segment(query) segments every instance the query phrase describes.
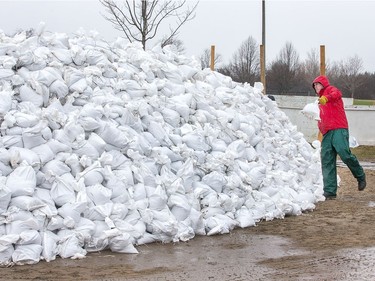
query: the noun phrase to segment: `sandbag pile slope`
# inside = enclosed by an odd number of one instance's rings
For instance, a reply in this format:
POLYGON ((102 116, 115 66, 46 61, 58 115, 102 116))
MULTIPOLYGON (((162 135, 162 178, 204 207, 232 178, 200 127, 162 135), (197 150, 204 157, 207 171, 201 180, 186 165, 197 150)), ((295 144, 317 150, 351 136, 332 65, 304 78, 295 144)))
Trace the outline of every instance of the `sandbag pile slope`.
POLYGON ((121 39, 108 43, 93 34, 78 33, 73 35, 41 31, 31 35, 23 32, 10 37, 0 32, 0 112, 1 124, 0 163, 0 265, 33 264, 41 260, 52 261, 57 257, 68 258, 80 258, 91 252, 105 249, 125 253, 137 253, 136 245, 154 242, 187 241, 197 235, 210 235, 227 233, 237 227, 250 227, 260 221, 300 214, 306 210, 313 210, 322 193, 319 156, 276 104, 261 93, 261 84, 254 85, 235 83, 230 78, 208 69, 201 70, 198 62, 175 52, 171 46, 145 52, 138 44, 129 44, 121 39))

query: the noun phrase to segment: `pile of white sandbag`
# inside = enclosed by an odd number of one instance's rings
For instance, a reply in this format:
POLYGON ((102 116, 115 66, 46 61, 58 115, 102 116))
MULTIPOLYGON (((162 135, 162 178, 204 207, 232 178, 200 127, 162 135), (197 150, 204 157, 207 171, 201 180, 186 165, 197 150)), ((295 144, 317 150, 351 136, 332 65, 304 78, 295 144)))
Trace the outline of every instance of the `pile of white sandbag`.
POLYGON ((44 32, 42 28, 29 38, 22 32, 10 38, 0 31, 0 174, 0 265, 33 264, 41 260, 52 261, 57 257, 68 258, 80 258, 91 252, 105 249, 125 253, 137 253, 135 246, 156 241, 169 242, 186 241, 198 235, 228 234, 233 228, 254 226, 257 222, 301 213, 314 208, 322 193, 319 156, 271 99, 262 95, 260 82, 253 86, 233 82, 230 78, 208 69, 201 70, 198 62, 180 55, 171 46, 146 52, 138 45, 129 44, 121 39, 111 43, 103 41, 94 34, 79 33, 72 35, 44 32))

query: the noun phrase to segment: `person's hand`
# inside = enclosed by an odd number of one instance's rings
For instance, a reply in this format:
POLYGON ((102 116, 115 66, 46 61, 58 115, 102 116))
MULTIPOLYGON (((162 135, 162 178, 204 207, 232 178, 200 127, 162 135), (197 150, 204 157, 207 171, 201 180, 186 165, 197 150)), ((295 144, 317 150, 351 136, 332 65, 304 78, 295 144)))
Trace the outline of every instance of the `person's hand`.
POLYGON ((324 105, 328 102, 328 101, 327 97, 323 96, 322 96, 318 99, 319 103, 319 104, 324 105))

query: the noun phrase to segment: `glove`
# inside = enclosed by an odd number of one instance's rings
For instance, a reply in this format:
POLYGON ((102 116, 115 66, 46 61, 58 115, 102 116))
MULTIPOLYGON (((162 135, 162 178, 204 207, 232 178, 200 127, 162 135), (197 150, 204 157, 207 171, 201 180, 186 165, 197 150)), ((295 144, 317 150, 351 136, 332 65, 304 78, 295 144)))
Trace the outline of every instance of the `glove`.
POLYGON ((328 102, 328 100, 326 96, 322 96, 318 99, 319 103, 319 104, 324 105, 328 102))

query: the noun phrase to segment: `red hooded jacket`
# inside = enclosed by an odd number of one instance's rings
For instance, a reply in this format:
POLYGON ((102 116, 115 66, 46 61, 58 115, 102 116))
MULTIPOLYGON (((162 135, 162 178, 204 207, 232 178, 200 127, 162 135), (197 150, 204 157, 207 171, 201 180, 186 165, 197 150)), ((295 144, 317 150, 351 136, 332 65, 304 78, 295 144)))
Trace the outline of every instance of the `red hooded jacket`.
POLYGON ((319 76, 313 80, 313 84, 318 82, 323 85, 323 89, 318 93, 319 97, 324 96, 328 99, 328 102, 324 105, 319 104, 320 112, 320 119, 321 119, 318 123, 319 130, 323 135, 331 130, 343 128, 344 129, 348 129, 348 123, 346 115, 344 108, 344 104, 342 99, 342 95, 339 89, 329 84, 329 80, 324 76, 319 76))

